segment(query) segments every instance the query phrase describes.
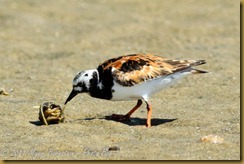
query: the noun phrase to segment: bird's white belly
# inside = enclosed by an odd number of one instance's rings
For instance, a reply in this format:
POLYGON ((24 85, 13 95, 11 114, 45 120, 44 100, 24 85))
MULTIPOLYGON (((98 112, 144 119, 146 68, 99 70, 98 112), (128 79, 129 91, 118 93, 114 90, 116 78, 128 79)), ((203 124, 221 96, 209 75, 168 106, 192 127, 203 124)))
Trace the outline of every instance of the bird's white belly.
POLYGON ((112 90, 114 90, 112 99, 110 99, 115 101, 124 100, 142 99, 146 99, 157 92, 158 92, 164 88, 169 86, 173 84, 179 79, 185 75, 189 73, 190 72, 179 73, 181 72, 177 73, 176 73, 166 76, 151 80, 147 80, 147 81, 137 85, 131 86, 123 86, 119 84, 116 82, 114 82, 114 87, 113 85, 112 90))

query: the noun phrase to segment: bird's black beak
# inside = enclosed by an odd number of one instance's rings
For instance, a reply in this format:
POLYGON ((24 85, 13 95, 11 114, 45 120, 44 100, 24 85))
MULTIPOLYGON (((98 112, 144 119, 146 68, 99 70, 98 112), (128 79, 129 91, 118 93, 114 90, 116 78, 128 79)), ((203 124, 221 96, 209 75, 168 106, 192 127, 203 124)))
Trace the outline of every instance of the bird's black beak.
POLYGON ((72 91, 68 97, 64 104, 65 105, 79 93, 80 92, 78 92, 74 90, 72 90, 72 91))

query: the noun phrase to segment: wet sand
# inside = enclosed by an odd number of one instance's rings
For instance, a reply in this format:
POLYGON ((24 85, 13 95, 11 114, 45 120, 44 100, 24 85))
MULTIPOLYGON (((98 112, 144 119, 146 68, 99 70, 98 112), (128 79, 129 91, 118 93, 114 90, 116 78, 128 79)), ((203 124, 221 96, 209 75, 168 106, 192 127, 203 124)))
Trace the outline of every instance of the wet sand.
POLYGON ((44 0, 40 1, 26 0, 18 1, 0 0, 0 88, 4 88, 9 96, 0 95, 0 160, 37 160, 41 159, 80 160, 106 160, 110 159, 117 160, 240 160, 240 22, 239 1, 219 0, 152 0, 121 0, 117 1, 93 0, 52 1, 44 0), (145 104, 133 114, 129 122, 118 122, 105 118, 112 114, 125 114, 135 105, 136 101, 111 102, 92 98, 85 94, 76 97, 66 106, 65 113, 66 121, 60 124, 48 126, 40 126, 38 119, 38 110, 32 107, 47 101, 53 101, 62 105, 70 92, 74 75, 79 71, 94 68, 106 59, 133 53, 151 53, 173 59, 206 59, 208 64, 198 67, 212 73, 186 77, 173 86, 162 91, 151 98, 153 108, 151 128, 145 128, 146 114, 146 108, 145 104), (225 139, 223 144, 201 143, 200 138, 210 134, 217 135, 225 139), (111 146, 117 146, 120 150, 108 151, 111 146))

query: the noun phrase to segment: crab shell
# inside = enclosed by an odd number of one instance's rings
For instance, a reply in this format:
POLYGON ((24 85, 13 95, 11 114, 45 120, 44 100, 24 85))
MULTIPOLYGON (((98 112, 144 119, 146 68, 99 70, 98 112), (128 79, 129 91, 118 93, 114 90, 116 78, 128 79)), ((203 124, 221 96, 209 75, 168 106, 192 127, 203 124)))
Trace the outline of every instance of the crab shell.
POLYGON ((40 106, 39 115, 39 119, 42 123, 42 124, 57 124, 64 121, 64 118, 61 106, 56 104, 52 102, 45 102, 40 106), (42 112, 43 112, 46 122, 46 123, 45 122, 43 118, 42 112))

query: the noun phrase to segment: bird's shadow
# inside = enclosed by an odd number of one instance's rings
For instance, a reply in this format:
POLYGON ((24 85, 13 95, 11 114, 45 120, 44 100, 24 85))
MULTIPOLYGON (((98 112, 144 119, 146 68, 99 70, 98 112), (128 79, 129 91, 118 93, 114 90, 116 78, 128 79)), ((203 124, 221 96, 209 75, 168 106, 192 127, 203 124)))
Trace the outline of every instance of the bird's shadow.
MULTIPOLYGON (((146 125, 146 120, 145 118, 131 117, 127 120, 123 121, 120 121, 112 118, 111 114, 110 116, 106 116, 103 118, 101 118, 99 119, 103 119, 111 121, 120 122, 127 125, 132 126, 146 125)), ((177 118, 169 119, 168 119, 155 118, 151 119, 151 126, 156 126, 170 122, 177 120, 177 118)))
MULTIPOLYGON (((104 120, 119 122, 125 124, 129 126, 137 126, 144 125, 146 124, 146 120, 145 118, 131 117, 127 120, 123 121, 121 121, 117 120, 111 117, 113 116, 110 115, 106 116, 99 118, 94 117, 90 118, 78 119, 71 121, 67 121, 70 122, 82 120, 89 121, 96 119, 106 119, 104 120)), ((151 124, 152 126, 156 126, 170 122, 177 120, 177 118, 169 119, 154 118, 152 119, 151 120, 151 124)), ((35 125, 37 126, 41 126, 43 125, 41 121, 29 121, 30 123, 35 125)))

